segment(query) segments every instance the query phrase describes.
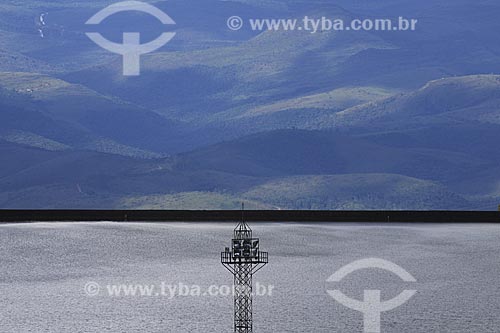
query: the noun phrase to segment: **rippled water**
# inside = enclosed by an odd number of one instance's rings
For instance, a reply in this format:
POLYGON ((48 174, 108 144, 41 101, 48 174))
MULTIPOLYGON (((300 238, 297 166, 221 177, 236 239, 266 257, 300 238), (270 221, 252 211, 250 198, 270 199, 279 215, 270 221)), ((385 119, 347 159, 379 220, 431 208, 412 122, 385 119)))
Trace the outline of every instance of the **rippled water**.
MULTIPOLYGON (((380 289, 384 300, 395 296, 405 289, 417 289, 418 293, 404 305, 382 315, 382 332, 500 332, 500 225, 414 225, 254 224, 254 232, 261 240, 261 248, 270 252, 270 263, 253 278, 262 285, 275 285, 272 296, 255 297, 254 304, 255 332, 363 332, 362 314, 337 304, 327 293, 327 289, 340 289, 352 298, 362 299, 364 289, 380 289), (383 258, 400 265, 416 278, 416 283, 403 282, 393 274, 379 270, 366 270, 355 272, 336 285, 326 282, 327 278, 344 264, 367 257, 383 258)), ((108 284, 172 284, 199 285, 203 288, 213 285, 232 284, 231 275, 220 265, 220 250, 229 245, 233 226, 229 224, 49 223, 15 225, 0 225, 0 332, 232 332, 232 297, 191 296, 111 297, 105 293, 108 284), (84 287, 90 280, 102 286, 99 295, 92 297, 86 295, 84 287)))

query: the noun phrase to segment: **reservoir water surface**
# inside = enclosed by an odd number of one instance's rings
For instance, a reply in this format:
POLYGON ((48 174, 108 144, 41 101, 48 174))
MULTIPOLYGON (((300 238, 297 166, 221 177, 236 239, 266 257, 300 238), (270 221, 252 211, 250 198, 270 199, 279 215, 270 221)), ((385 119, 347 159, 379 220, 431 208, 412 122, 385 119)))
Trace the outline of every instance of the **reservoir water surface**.
MULTIPOLYGON (((231 286, 233 277, 220 263, 220 252, 231 243, 233 225, 226 223, 162 223, 44 223, 0 225, 0 332, 232 332, 233 306, 232 295, 204 294, 212 286, 231 286), (109 287, 135 285, 153 286, 154 292, 149 295, 114 295, 109 293, 109 287), (162 287, 189 286, 190 293, 158 293, 162 287)), ((363 332, 363 317, 361 313, 343 306, 330 297, 327 290, 337 289, 352 298, 362 300, 364 290, 380 290, 383 300, 391 299, 406 289, 418 290, 414 297, 400 307, 382 314, 381 332, 500 332, 500 225, 409 224, 293 224, 259 223, 251 225, 255 236, 260 238, 261 249, 269 252, 269 264, 254 276, 254 283, 273 291, 254 296, 254 332, 363 332), (366 269, 354 272, 338 283, 327 282, 328 278, 341 267, 354 261, 368 258, 380 258, 401 266, 415 278, 417 282, 404 282, 397 275, 378 269, 366 269)))

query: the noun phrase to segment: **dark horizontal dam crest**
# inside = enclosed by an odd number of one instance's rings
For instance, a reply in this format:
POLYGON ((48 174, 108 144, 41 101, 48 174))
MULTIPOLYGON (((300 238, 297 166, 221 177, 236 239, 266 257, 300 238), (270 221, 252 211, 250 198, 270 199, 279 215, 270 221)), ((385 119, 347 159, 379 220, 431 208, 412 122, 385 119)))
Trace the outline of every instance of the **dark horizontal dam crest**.
MULTIPOLYGON (((336 211, 314 210, 249 210, 244 213, 246 221, 259 222, 385 222, 438 223, 500 223, 500 212, 494 211, 336 211)), ((0 210, 0 222, 49 222, 56 221, 67 222, 71 221, 80 222, 108 221, 123 222, 129 221, 134 222, 225 222, 241 220, 241 211, 237 210, 0 210)))

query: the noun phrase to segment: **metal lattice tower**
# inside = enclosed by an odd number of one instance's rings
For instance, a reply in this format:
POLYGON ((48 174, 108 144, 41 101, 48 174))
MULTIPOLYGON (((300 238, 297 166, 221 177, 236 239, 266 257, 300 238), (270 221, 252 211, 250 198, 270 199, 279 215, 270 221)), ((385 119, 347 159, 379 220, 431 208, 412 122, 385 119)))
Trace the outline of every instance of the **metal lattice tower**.
POLYGON ((234 275, 234 332, 239 333, 251 333, 253 329, 252 304, 252 278, 255 273, 268 263, 268 253, 259 251, 259 238, 252 238, 252 230, 245 221, 243 216, 244 208, 242 203, 242 219, 234 230, 231 248, 226 247, 224 252, 221 253, 221 263, 234 275))

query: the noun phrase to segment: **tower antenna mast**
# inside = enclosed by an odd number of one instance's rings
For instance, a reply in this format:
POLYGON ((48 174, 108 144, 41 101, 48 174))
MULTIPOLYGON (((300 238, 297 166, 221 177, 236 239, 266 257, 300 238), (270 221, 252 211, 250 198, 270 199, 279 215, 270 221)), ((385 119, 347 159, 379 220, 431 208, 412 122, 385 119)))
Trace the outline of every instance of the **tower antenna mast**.
POLYGON ((221 262, 227 270, 233 274, 234 282, 234 333, 253 333, 252 294, 252 279, 253 275, 268 263, 268 252, 260 251, 258 238, 253 238, 251 229, 244 219, 244 203, 242 203, 242 211, 241 220, 234 230, 231 248, 226 247, 224 252, 221 253, 221 262))

